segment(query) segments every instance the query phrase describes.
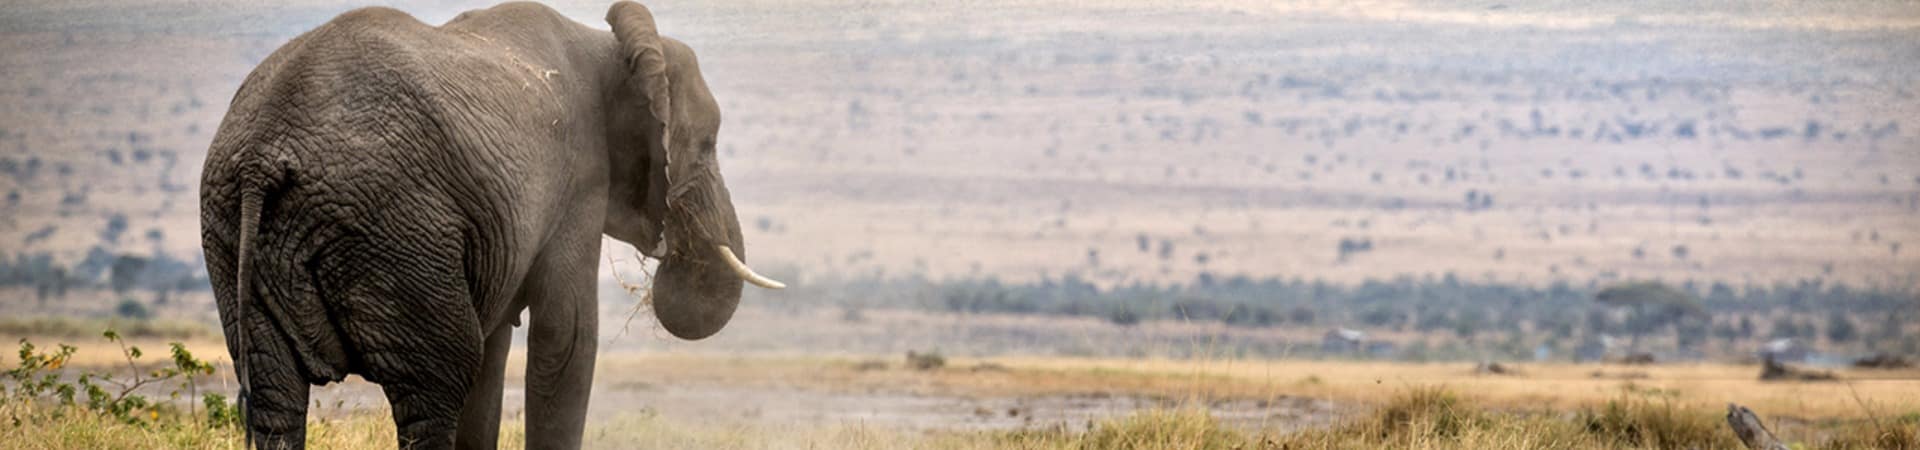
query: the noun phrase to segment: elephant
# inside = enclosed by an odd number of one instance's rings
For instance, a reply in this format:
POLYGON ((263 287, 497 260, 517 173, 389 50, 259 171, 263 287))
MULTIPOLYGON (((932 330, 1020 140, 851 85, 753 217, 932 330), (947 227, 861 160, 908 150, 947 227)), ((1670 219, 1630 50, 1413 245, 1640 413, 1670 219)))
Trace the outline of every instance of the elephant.
POLYGON ((680 339, 699 340, 719 332, 736 310, 745 282, 772 289, 784 286, 746 266, 746 245, 714 150, 722 116, 688 44, 659 35, 650 10, 635 2, 618 2, 606 14, 611 31, 589 28, 537 3, 512 3, 466 12, 437 28, 388 7, 355 9, 297 37, 267 56, 241 83, 209 147, 200 191, 203 246, 222 328, 239 380, 247 443, 264 448, 302 447, 310 388, 357 375, 380 386, 390 405, 401 446, 423 448, 496 448, 505 366, 513 329, 527 311, 526 442, 529 448, 572 448, 580 446, 597 350, 597 270, 603 234, 660 261, 650 287, 651 308, 663 329, 680 339))

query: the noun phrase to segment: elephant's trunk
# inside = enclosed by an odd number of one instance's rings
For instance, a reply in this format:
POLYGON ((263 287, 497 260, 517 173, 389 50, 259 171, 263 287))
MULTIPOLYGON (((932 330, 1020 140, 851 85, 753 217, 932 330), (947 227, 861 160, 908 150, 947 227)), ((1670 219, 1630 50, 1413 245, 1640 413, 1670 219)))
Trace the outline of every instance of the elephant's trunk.
MULTIPOLYGON (((652 287, 652 308, 661 325, 671 334, 681 339, 696 340, 710 336, 721 330, 730 319, 737 307, 743 288, 741 280, 714 251, 682 251, 664 260, 655 275, 652 287)), ((741 256, 739 249, 734 249, 736 257, 741 256)))
POLYGON ((688 172, 699 175, 677 180, 667 198, 668 210, 666 224, 672 251, 664 257, 653 281, 652 294, 653 310, 663 327, 676 337, 692 340, 708 337, 722 329, 736 310, 743 288, 742 279, 764 286, 781 284, 755 274, 743 262, 746 258, 741 230, 728 192, 723 182, 710 164, 688 172))

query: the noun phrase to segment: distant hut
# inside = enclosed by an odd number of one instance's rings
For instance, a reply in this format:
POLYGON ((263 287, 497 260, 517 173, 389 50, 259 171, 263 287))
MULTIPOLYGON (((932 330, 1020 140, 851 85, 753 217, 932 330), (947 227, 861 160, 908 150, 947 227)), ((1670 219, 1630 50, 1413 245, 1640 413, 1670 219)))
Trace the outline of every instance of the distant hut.
POLYGON ((1805 362, 1811 355, 1811 350, 1802 342, 1796 339, 1788 338, 1782 338, 1769 341, 1760 348, 1758 355, 1762 360, 1771 360, 1781 362, 1805 362))
POLYGON ((1322 352, 1326 354, 1352 354, 1361 352, 1364 348, 1366 334, 1362 331, 1345 328, 1336 328, 1326 332, 1323 336, 1322 352))

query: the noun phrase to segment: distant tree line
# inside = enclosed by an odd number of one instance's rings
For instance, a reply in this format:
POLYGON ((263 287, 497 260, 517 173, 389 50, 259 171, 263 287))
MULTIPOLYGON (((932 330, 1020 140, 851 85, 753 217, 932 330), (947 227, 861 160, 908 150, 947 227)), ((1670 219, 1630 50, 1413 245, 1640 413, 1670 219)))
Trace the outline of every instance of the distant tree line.
POLYGON ((157 301, 163 302, 168 292, 203 291, 210 288, 199 259, 179 259, 163 253, 148 255, 113 252, 96 245, 81 260, 70 265, 59 264, 48 252, 0 253, 0 287, 14 287, 31 286, 40 301, 65 297, 71 289, 110 289, 121 296, 136 291, 155 292, 157 301))
MULTIPOLYGON (((994 277, 933 283, 922 281, 865 281, 860 283, 928 283, 937 294, 921 297, 921 307, 954 312, 994 312, 1081 315, 1101 315, 1121 307, 1146 319, 1220 320, 1232 324, 1259 325, 1312 322, 1295 318, 1319 317, 1329 320, 1389 328, 1438 328, 1440 323, 1421 323, 1422 318, 1458 316, 1462 310, 1496 310, 1548 322, 1564 312, 1588 310, 1606 285, 1596 280, 1578 284, 1560 280, 1545 286, 1468 281, 1451 274, 1434 277, 1404 276, 1346 284, 1300 278, 1231 276, 1225 278, 1204 274, 1187 283, 1136 283, 1103 289, 1074 275, 1022 283, 1003 283, 994 277)), ((1839 310, 1863 315, 1914 308, 1915 293, 1812 279, 1797 282, 1733 285, 1723 282, 1701 283, 1689 281, 1664 285, 1673 292, 1659 292, 1661 297, 1659 307, 1643 315, 1698 314, 1673 308, 1702 308, 1711 312, 1751 312, 1778 311, 1813 314, 1839 310), (1697 305, 1668 299, 1682 295, 1696 298, 1697 305)), ((1636 290, 1655 289, 1646 284, 1627 283, 1636 290)))
POLYGON ((1093 317, 1126 327, 1150 320, 1212 321, 1238 327, 1346 327, 1450 335, 1471 342, 1481 338, 1526 336, 1529 343, 1505 342, 1515 354, 1529 352, 1536 343, 1565 348, 1606 335, 1632 339, 1636 350, 1642 337, 1671 337, 1657 341, 1661 347, 1694 352, 1718 338, 1728 343, 1738 339, 1789 338, 1844 344, 1870 340, 1914 346, 1905 324, 1920 317, 1920 297, 1910 290, 1861 287, 1813 278, 1796 282, 1733 284, 1722 282, 1555 282, 1544 286, 1467 280, 1451 274, 1424 277, 1404 276, 1346 284, 1292 277, 1200 276, 1185 283, 1136 283, 1103 288, 1072 274, 1026 282, 1005 282, 992 277, 945 281, 916 278, 823 280, 786 291, 751 294, 780 297, 760 303, 796 308, 824 304, 847 308, 894 307, 966 314, 995 313, 1093 317))

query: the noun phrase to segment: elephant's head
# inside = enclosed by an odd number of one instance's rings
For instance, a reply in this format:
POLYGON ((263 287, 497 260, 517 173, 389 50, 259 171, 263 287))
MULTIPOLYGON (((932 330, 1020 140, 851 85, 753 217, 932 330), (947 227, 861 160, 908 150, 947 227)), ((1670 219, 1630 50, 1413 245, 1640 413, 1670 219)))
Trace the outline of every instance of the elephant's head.
POLYGON ((702 77, 694 53, 682 42, 660 36, 649 11, 635 2, 613 4, 607 16, 617 42, 624 83, 613 89, 616 98, 610 102, 609 127, 614 180, 605 233, 636 246, 645 254, 662 260, 652 282, 652 308, 663 327, 678 338, 699 339, 715 334, 729 321, 740 300, 743 280, 770 289, 785 286, 756 274, 744 264, 746 254, 740 226, 718 165, 715 149, 721 114, 702 77))

